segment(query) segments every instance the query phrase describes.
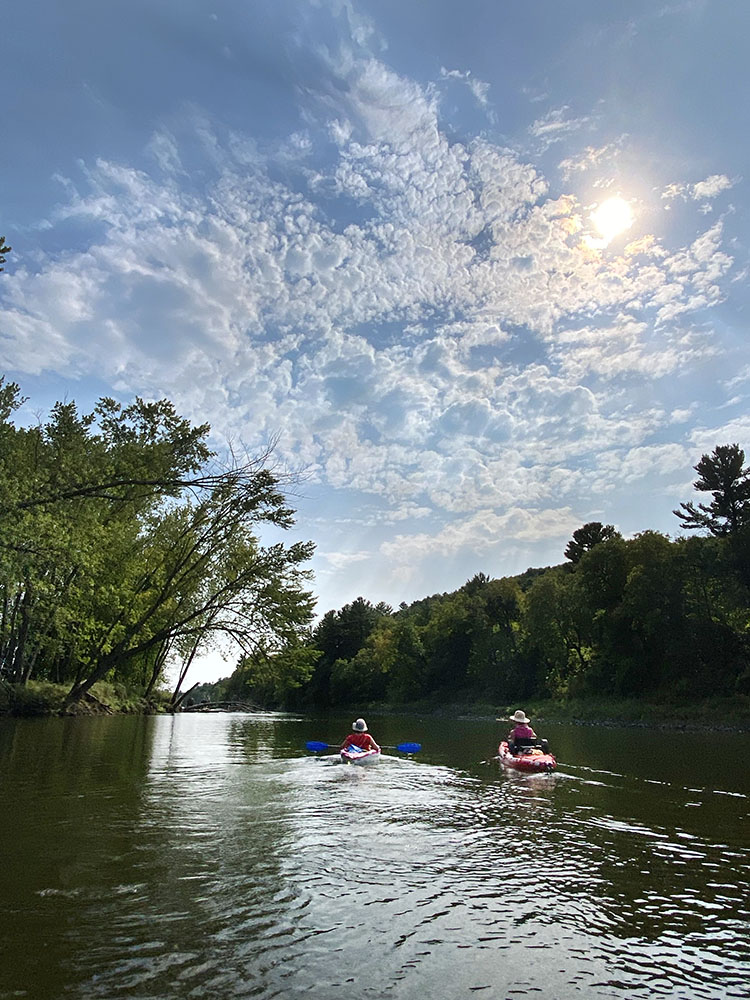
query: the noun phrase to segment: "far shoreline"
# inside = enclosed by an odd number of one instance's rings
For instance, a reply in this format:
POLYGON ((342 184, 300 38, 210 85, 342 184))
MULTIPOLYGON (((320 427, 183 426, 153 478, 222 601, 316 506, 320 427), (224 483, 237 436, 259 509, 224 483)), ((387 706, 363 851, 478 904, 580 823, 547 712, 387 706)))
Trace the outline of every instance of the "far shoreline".
POLYGON ((433 703, 393 704, 374 703, 349 709, 356 712, 366 711, 373 717, 384 715, 420 715, 431 718, 484 721, 500 724, 498 720, 510 723, 510 716, 517 707, 522 707, 530 718, 540 724, 557 723, 589 726, 655 729, 682 732, 718 732, 739 734, 750 733, 750 699, 739 696, 729 704, 729 699, 708 699, 702 702, 689 702, 677 704, 659 704, 631 699, 619 701, 615 699, 579 699, 569 702, 533 701, 511 706, 492 706, 485 703, 460 702, 437 705, 433 703))
MULTIPOLYGON (((408 703, 371 702, 354 705, 306 706, 268 706, 258 711, 294 712, 311 716, 346 713, 378 717, 390 715, 486 722, 496 726, 510 721, 510 714, 521 707, 537 725, 556 723, 614 728, 653 729, 678 732, 750 734, 750 696, 738 695, 732 699, 715 697, 696 702, 661 702, 632 699, 572 699, 568 701, 535 699, 507 705, 480 700, 447 701, 439 702, 435 699, 408 703)), ((67 687, 33 682, 24 688, 3 684, 0 688, 0 718, 81 717, 96 715, 146 715, 173 714, 169 707, 169 694, 160 690, 148 699, 119 685, 97 684, 88 698, 71 710, 63 709, 67 687)))

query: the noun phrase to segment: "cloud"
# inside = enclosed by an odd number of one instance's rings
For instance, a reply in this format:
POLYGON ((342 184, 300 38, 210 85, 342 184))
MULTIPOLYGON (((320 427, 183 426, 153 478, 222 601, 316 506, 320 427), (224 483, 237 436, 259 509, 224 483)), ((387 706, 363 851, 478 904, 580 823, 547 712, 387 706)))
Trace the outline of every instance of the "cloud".
POLYGON ((701 454, 710 453, 718 445, 736 443, 745 448, 747 458, 750 454, 746 444, 750 439, 750 416, 743 414, 724 423, 710 427, 694 427, 689 434, 689 440, 695 449, 694 454, 695 461, 691 460, 691 466, 698 460, 701 454))
POLYGON ((662 200, 671 201, 675 199, 701 201, 710 201, 725 191, 730 189, 737 183, 738 179, 733 180, 723 174, 714 174, 699 182, 692 184, 684 182, 671 183, 662 191, 661 196, 662 200))
MULTIPOLYGON (((626 136, 622 136, 617 141, 608 143, 600 147, 587 146, 582 152, 564 159, 559 163, 558 167, 563 177, 567 181, 576 174, 587 172, 591 170, 600 170, 605 165, 612 162, 620 152, 626 136)), ((581 123, 585 122, 585 118, 581 123)))
POLYGON ((581 522, 569 508, 549 509, 541 511, 513 508, 500 515, 491 510, 478 510, 470 517, 453 521, 436 533, 401 534, 381 546, 381 554, 398 565, 407 566, 419 564, 434 554, 446 560, 467 549, 486 556, 493 548, 506 545, 510 542, 546 539, 566 539, 581 522))
POLYGON ((441 66, 440 74, 442 79, 449 79, 461 81, 467 86, 474 96, 479 105, 485 108, 489 105, 488 97, 489 89, 489 84, 479 80, 471 74, 471 71, 448 70, 441 66))
POLYGON ((620 483, 631 484, 642 481, 648 477, 657 477, 670 476, 675 473, 683 474, 690 464, 690 453, 686 446, 678 444, 657 444, 635 447, 623 453, 612 452, 601 461, 600 470, 607 478, 616 477, 620 483))
POLYGON ((538 140, 540 149, 545 150, 555 143, 561 141, 590 124, 591 120, 589 116, 585 116, 577 118, 566 116, 570 109, 567 105, 549 112, 544 116, 532 123, 528 130, 530 135, 538 140))
MULTIPOLYGON (((533 164, 482 137, 461 142, 448 138, 434 90, 401 76, 376 59, 343 49, 330 59, 335 82, 311 96, 304 127, 268 150, 195 114, 189 134, 158 132, 149 147, 152 171, 100 159, 68 184, 50 226, 61 233, 72 224, 90 234, 85 248, 51 252, 18 268, 4 282, 2 361, 10 371, 101 377, 122 394, 169 395, 188 416, 211 422, 217 438, 241 437, 250 448, 276 434, 281 459, 308 468, 312 482, 333 491, 353 490, 378 498, 386 519, 412 522, 433 510, 451 522, 434 537, 447 548, 568 533, 577 503, 608 468, 605 456, 642 447, 667 417, 658 405, 630 408, 627 393, 635 380, 653 386, 658 379, 695 368, 716 346, 688 324, 721 301, 732 264, 721 222, 708 228, 685 247, 669 248, 649 232, 636 237, 621 253, 586 246, 586 214, 573 194, 550 193, 548 181, 533 164), (328 156, 310 156, 321 142, 328 156), (603 460, 591 461, 592 441, 603 460)), ((530 132, 544 144, 579 131, 589 119, 572 119, 564 107, 535 122, 530 132)), ((628 475, 646 474, 647 466, 631 457, 628 475)))
POLYGON ((338 572, 344 570, 348 570, 353 564, 364 561, 370 558, 370 554, 366 552, 337 552, 327 551, 324 556, 325 560, 330 565, 332 569, 338 572))
POLYGON ((736 183, 724 175, 712 175, 703 181, 697 183, 692 186, 691 197, 695 200, 712 199, 722 192, 731 188, 736 183))

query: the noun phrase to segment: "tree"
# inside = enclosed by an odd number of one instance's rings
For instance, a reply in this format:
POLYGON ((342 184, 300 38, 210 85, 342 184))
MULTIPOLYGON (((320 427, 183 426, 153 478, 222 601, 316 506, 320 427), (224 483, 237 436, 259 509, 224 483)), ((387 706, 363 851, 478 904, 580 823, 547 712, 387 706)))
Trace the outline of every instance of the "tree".
POLYGON ((293 645, 272 656, 260 650, 241 659, 235 670, 225 683, 225 694, 228 699, 257 703, 264 707, 286 707, 290 697, 309 680, 319 652, 308 645, 293 645))
POLYGON ((0 380, 0 676, 23 685, 32 675, 70 685, 68 705, 83 697, 97 680, 107 678, 142 684, 147 694, 153 689, 169 656, 182 658, 181 684, 198 648, 228 637, 246 654, 259 651, 271 659, 301 641, 312 615, 313 598, 304 585, 310 574, 302 566, 312 553, 311 543, 261 545, 254 531, 257 525, 286 529, 293 523, 293 511, 287 507, 280 478, 266 467, 266 457, 219 466, 205 443, 209 425, 190 426, 166 400, 122 406, 109 398, 101 400, 92 414, 80 415, 73 403, 56 404, 47 423, 31 428, 15 428, 9 418, 22 402, 17 385, 0 380))
POLYGON ((744 468, 745 454, 738 444, 716 446, 711 455, 705 454, 694 468, 700 475, 693 485, 696 490, 711 493, 714 500, 709 504, 680 503, 680 510, 673 511, 687 529, 703 529, 718 537, 737 533, 745 526, 750 525, 750 468, 744 468))
POLYGON ((392 608, 383 602, 373 606, 369 600, 359 597, 339 611, 330 611, 325 614, 313 632, 313 644, 322 654, 317 661, 308 694, 313 701, 323 704, 329 703, 331 695, 331 682, 333 665, 340 661, 336 671, 339 681, 345 671, 344 665, 355 658, 379 622, 392 616, 392 608))
POLYGON ((605 541, 622 537, 612 524, 604 525, 600 522, 588 522, 574 532, 571 540, 566 547, 564 554, 573 564, 577 564, 585 552, 589 551, 595 546, 605 541))
MULTIPOLYGON (((6 254, 10 252, 13 249, 5 243, 5 237, 0 236, 0 265, 2 265, 6 262, 6 254)), ((5 269, 1 266, 0 266, 0 273, 5 269)))
POLYGON ((593 612, 587 602, 583 582, 578 574, 566 574, 560 569, 555 569, 538 578, 528 591, 523 624, 530 648, 545 672, 545 683, 550 693, 556 696, 567 696, 584 684, 591 664, 593 612))
POLYGON ((3 612, 0 622, 0 673, 22 685, 34 674, 60 682, 78 682, 91 667, 86 659, 96 647, 96 635, 107 635, 105 644, 111 643, 113 622, 133 597, 128 588, 144 568, 136 563, 147 552, 146 540, 158 507, 177 498, 176 478, 197 473, 210 455, 204 441, 208 427, 191 428, 166 400, 147 404, 140 400, 124 408, 110 400, 102 399, 93 413, 79 416, 74 403, 56 403, 47 422, 31 428, 16 428, 9 419, 23 401, 18 386, 0 379, 0 596, 3 612))
POLYGON ((260 467, 252 481, 243 476, 227 479, 200 501, 161 514, 145 539, 146 556, 135 561, 146 570, 133 578, 130 598, 115 618, 97 631, 89 659, 91 666, 84 677, 76 682, 68 696, 69 705, 82 697, 98 679, 149 652, 157 653, 166 643, 183 645, 199 639, 229 638, 247 654, 275 655, 300 642, 313 614, 313 597, 303 586, 310 574, 299 567, 312 556, 312 543, 261 545, 253 532, 254 524, 265 522, 288 528, 293 523, 292 514, 285 506, 274 475, 260 467))

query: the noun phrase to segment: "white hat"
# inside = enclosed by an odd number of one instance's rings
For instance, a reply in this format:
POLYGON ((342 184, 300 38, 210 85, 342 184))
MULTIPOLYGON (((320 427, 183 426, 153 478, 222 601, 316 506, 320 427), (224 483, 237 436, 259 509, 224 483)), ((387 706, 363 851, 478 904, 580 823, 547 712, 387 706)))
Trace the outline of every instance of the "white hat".
POLYGON ((368 728, 366 723, 364 719, 358 718, 352 725, 353 730, 359 732, 366 732, 368 728))
POLYGON ((531 721, 526 716, 523 710, 517 710, 514 715, 510 717, 510 721, 521 724, 527 724, 531 721))

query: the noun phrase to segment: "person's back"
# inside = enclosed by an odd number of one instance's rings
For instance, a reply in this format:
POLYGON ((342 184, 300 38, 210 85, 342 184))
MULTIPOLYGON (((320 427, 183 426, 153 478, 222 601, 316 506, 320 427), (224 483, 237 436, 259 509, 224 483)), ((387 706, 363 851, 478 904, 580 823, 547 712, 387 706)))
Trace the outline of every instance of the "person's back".
POLYGON ((535 739, 536 735, 533 729, 527 725, 522 724, 514 727, 508 737, 515 742, 527 739, 535 739))
POLYGON ((536 734, 529 724, 530 721, 522 710, 517 710, 509 720, 515 723, 514 727, 508 735, 507 740, 511 752, 514 753, 520 748, 524 746, 533 746, 536 740, 536 734))
POLYGON ((347 736, 342 745, 342 749, 349 746, 355 746, 365 750, 377 747, 369 733, 363 732, 352 732, 347 736))
POLYGON ((341 745, 341 750, 352 745, 364 750, 374 749, 379 751, 380 748, 370 735, 365 720, 360 718, 353 723, 353 730, 341 745))

